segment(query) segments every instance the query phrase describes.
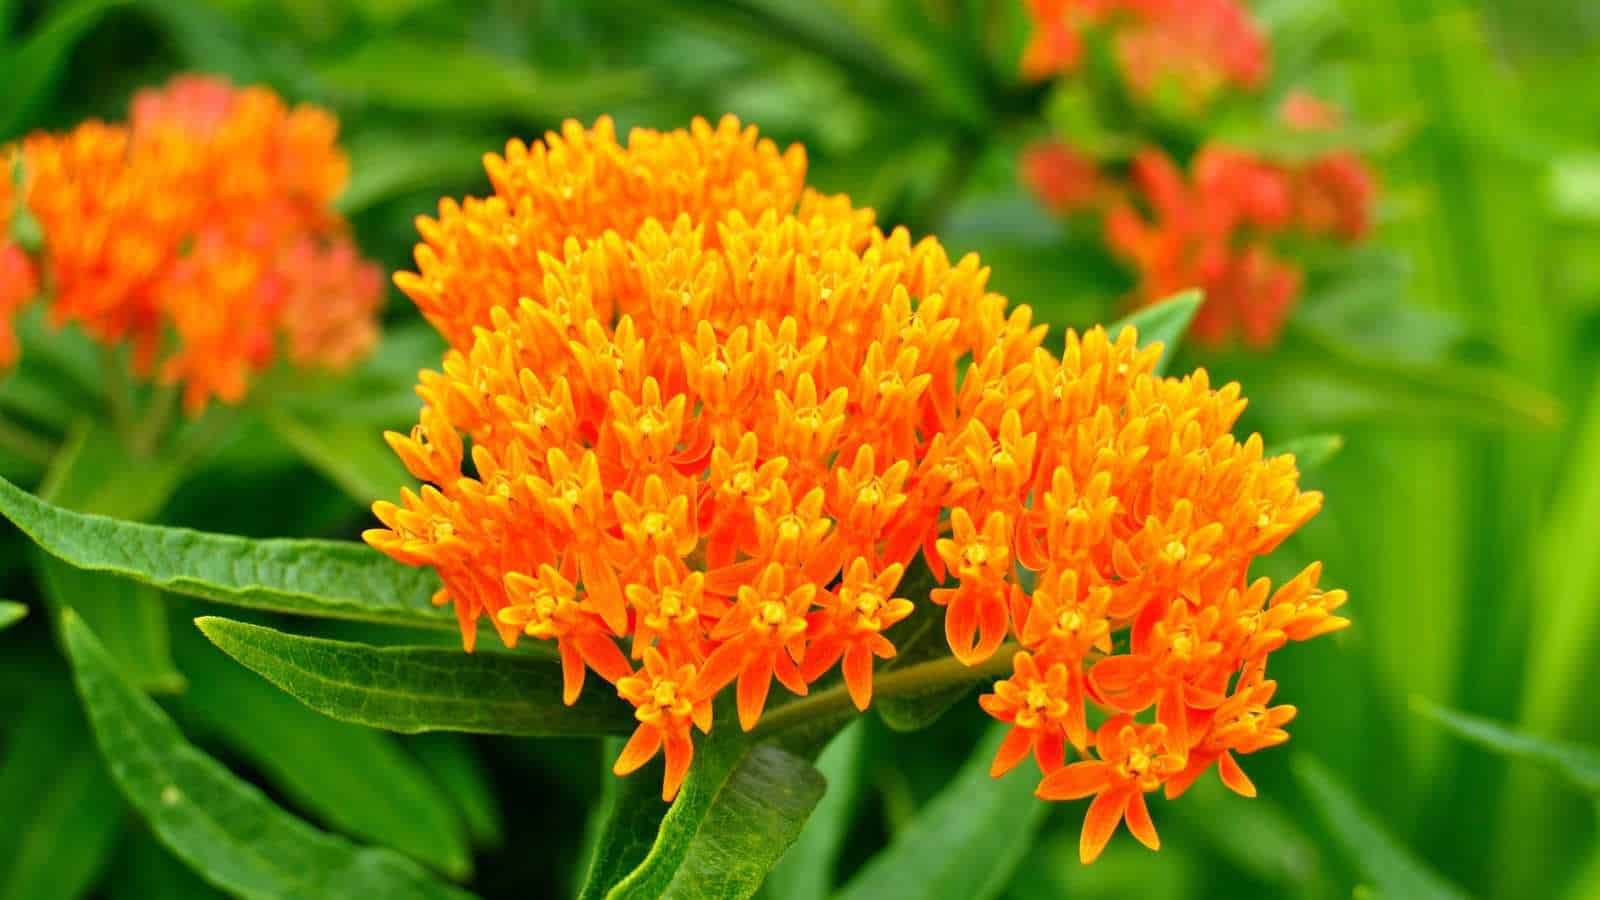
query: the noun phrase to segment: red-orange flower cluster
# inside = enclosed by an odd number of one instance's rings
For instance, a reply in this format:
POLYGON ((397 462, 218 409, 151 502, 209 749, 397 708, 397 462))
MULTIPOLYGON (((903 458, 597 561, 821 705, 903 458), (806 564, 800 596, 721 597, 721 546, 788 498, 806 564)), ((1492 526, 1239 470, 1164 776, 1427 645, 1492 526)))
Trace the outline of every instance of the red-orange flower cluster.
POLYGON ((1269 66, 1267 42, 1252 18, 1237 0, 1028 0, 1027 8, 1035 28, 1022 60, 1023 75, 1036 80, 1076 71, 1082 62, 1085 31, 1096 28, 1108 29, 1122 79, 1136 94, 1146 97, 1177 96, 1193 107, 1203 107, 1225 88, 1254 89, 1265 83, 1269 66))
POLYGON ((802 152, 778 149, 732 119, 667 134, 638 130, 619 146, 607 120, 490 158, 497 196, 445 207, 441 222, 425 221, 418 274, 396 278, 453 340, 440 370, 420 374, 423 411, 413 432, 388 439, 423 488, 373 507, 382 524, 365 539, 400 562, 437 568, 469 649, 485 614, 508 645, 524 635, 556 642, 571 703, 592 671, 637 708, 638 728, 614 767, 622 775, 665 753, 664 797, 674 796, 693 756, 692 730, 713 727, 713 698, 732 686, 741 727, 757 726, 774 681, 801 695, 836 667, 857 707, 871 702, 874 660, 894 656, 895 628, 924 598, 903 596, 910 567, 942 583, 925 599, 942 607, 951 652, 970 665, 1014 650, 1016 672, 983 705, 1016 728, 1003 763, 1033 749, 1047 772, 1063 771, 1068 743, 1108 774, 1074 781, 1141 827, 1127 784, 1180 786, 1215 763, 1234 781, 1231 754, 1265 746, 1249 719, 1265 701, 1258 677, 1272 649, 1337 627, 1342 593, 1317 591, 1315 568, 1275 593, 1248 568, 1318 511, 1321 495, 1299 491, 1292 457, 1265 457, 1258 436, 1239 442, 1229 432, 1243 405, 1236 384, 1214 390, 1203 372, 1176 379, 1154 374, 1160 347, 1139 348, 1133 331, 1068 333, 1062 353, 1042 349, 1046 328, 985 286, 988 273, 973 255, 953 262, 937 242, 874 228, 870 211, 804 189, 802 152), (1088 732, 1088 704, 1111 710, 1138 733, 1088 732), (517 248, 529 240, 557 250, 534 254, 536 279, 517 248), (1153 770, 1135 749, 1154 746, 1169 760, 1153 770), (462 335, 460 309, 488 323, 462 335))
POLYGON ((244 396, 250 375, 269 366, 284 341, 294 363, 343 367, 374 344, 381 285, 376 269, 358 258, 332 203, 347 177, 347 162, 336 146, 337 123, 330 114, 308 105, 290 108, 267 88, 238 88, 208 77, 186 76, 135 96, 128 124, 85 123, 65 134, 33 134, 22 142, 22 199, 42 228, 44 243, 39 262, 54 321, 75 323, 100 342, 132 344, 136 372, 183 385, 185 408, 196 412, 213 397, 232 403, 244 396))
POLYGON ((1167 155, 1150 149, 1134 158, 1131 198, 1112 206, 1106 217, 1106 239, 1113 252, 1127 261, 1138 273, 1137 303, 1153 303, 1187 287, 1203 287, 1208 298, 1192 326, 1198 341, 1216 346, 1238 335, 1251 347, 1274 343, 1300 292, 1301 270, 1277 251, 1274 240, 1287 234, 1355 243, 1369 231, 1376 190, 1370 171, 1353 152, 1337 151, 1297 164, 1270 162, 1241 151, 1214 145, 1203 148, 1192 161, 1187 177, 1167 155))

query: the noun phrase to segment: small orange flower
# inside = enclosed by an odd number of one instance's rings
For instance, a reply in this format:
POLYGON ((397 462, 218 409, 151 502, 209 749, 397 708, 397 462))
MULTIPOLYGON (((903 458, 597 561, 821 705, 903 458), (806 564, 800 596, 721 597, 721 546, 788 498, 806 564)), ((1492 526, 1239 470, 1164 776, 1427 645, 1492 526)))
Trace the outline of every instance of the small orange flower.
MULTIPOLYGON (((376 312, 383 296, 377 269, 358 257, 332 204, 347 177, 347 165, 336 145, 337 123, 327 112, 308 106, 290 108, 266 88, 235 88, 223 80, 183 75, 162 89, 138 92, 127 125, 89 121, 65 134, 32 134, 22 143, 22 198, 44 233, 40 261, 49 288, 52 319, 75 323, 102 343, 131 343, 135 373, 183 387, 185 408, 195 414, 214 398, 231 403, 241 400, 253 375, 269 366, 281 351, 294 365, 347 368, 377 341, 376 312)), ((0 265, 16 266, 0 244, 0 265)))
POLYGON ((643 667, 637 672, 617 679, 618 694, 636 706, 636 717, 640 723, 613 766, 614 774, 625 775, 637 769, 664 748, 666 767, 662 796, 667 802, 675 797, 693 759, 693 744, 689 734, 691 725, 708 734, 712 724, 712 706, 698 685, 697 667, 691 663, 672 666, 658 650, 650 648, 645 651, 643 667))
POLYGON ((818 593, 815 584, 791 574, 780 562, 767 565, 756 584, 740 586, 735 604, 711 632, 712 639, 722 643, 708 658, 702 674, 707 685, 718 689, 737 677, 737 703, 741 727, 747 731, 754 727, 764 709, 773 676, 798 695, 807 693, 807 684, 798 665, 804 656, 808 626, 807 615, 818 593))
POLYGON ((843 658, 842 670, 846 686, 856 707, 864 711, 870 703, 872 692, 873 658, 893 658, 897 651, 882 632, 912 614, 914 603, 893 595, 905 569, 899 564, 892 564, 875 574, 866 559, 858 557, 847 570, 841 584, 821 599, 822 610, 811 614, 808 629, 811 636, 802 665, 802 676, 809 681, 814 681, 843 658))
POLYGON ((1038 788, 1037 795, 1049 800, 1071 800, 1094 796, 1086 817, 1080 841, 1080 860, 1087 865, 1099 856, 1119 824, 1124 821, 1135 838, 1152 850, 1159 848, 1159 839, 1143 795, 1159 789, 1165 781, 1184 770, 1187 761, 1182 749, 1170 745, 1165 725, 1140 725, 1124 714, 1107 720, 1096 733, 1095 748, 1098 759, 1074 763, 1048 774, 1038 788))
POLYGON ((1276 687, 1276 682, 1264 680, 1259 665, 1242 677, 1236 691, 1217 707, 1204 734, 1190 751, 1188 767, 1166 783, 1166 796, 1172 800, 1185 792, 1197 778, 1215 764, 1222 782, 1233 791, 1245 797, 1254 797, 1257 790, 1232 756, 1234 752, 1247 754, 1284 743, 1290 737, 1282 727, 1293 719, 1298 710, 1290 705, 1268 706, 1276 687))
POLYGON ((509 572, 504 579, 512 603, 499 611, 497 618, 504 624, 515 626, 531 637, 557 641, 563 667, 565 704, 572 705, 579 696, 587 666, 613 683, 629 671, 628 664, 608 635, 601 619, 592 606, 580 601, 576 587, 551 566, 541 566, 536 578, 517 572, 509 572))
POLYGON ((994 718, 1013 725, 998 751, 990 771, 991 776, 998 777, 1013 769, 1031 749, 1041 771, 1047 775, 1063 766, 1065 758, 1065 740, 1074 717, 1082 719, 1083 697, 1081 674, 1072 673, 1066 664, 1045 659, 1042 663, 1024 650, 1013 657, 1014 675, 1009 679, 996 682, 993 693, 979 697, 980 706, 994 718))
POLYGON ((874 660, 894 657, 897 628, 923 599, 944 607, 946 639, 959 660, 975 664, 1015 639, 1015 674, 981 702, 1015 728, 999 763, 1011 766, 1031 749, 1045 770, 1066 765, 1066 747, 1089 751, 1088 708, 1154 714, 1162 723, 1104 737, 1099 766, 1139 773, 1104 777, 1111 803, 1141 830, 1142 793, 1183 771, 1191 744, 1198 760, 1238 730, 1217 719, 1239 675, 1291 639, 1327 631, 1342 594, 1317 592, 1311 576, 1278 591, 1244 581, 1251 565, 1317 512, 1321 495, 1300 490, 1292 457, 1266 458, 1260 439, 1231 436, 1244 404, 1236 385, 1213 387, 1203 371, 1175 379, 1154 374, 1160 348, 1139 346, 1136 333, 1067 332, 1060 354, 1044 350, 1045 327, 986 287, 987 270, 972 256, 953 262, 937 242, 873 228, 871 212, 804 191, 799 151, 780 152, 731 120, 667 135, 636 130, 623 148, 605 120, 490 159, 495 197, 443 205, 440 220, 423 220, 418 274, 397 279, 452 342, 439 369, 419 376, 423 410, 412 433, 387 438, 422 488, 373 507, 382 524, 364 537, 399 562, 436 568, 470 650, 484 614, 509 644, 525 635, 558 642, 570 702, 593 671, 638 708, 641 724, 616 770, 630 772, 665 746, 670 798, 692 753, 691 726, 711 727, 711 699, 732 687, 741 728, 756 728, 777 683, 802 696, 839 666, 845 692, 863 709, 872 700, 874 660), (925 597, 895 597, 912 570, 941 583, 925 597), (1157 766, 1131 748, 1170 743, 1157 766), (629 673, 622 643, 644 668, 629 673))

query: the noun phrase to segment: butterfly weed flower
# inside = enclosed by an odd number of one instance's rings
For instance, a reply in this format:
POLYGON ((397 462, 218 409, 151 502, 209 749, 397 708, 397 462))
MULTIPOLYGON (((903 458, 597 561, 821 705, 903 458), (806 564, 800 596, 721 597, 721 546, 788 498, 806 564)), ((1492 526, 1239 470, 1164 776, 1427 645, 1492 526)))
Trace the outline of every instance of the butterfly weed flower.
POLYGON ((1025 8, 1034 27, 1020 63, 1024 77, 1035 80, 1077 72, 1084 64, 1086 37, 1091 30, 1106 33, 1119 74, 1135 96, 1147 100, 1178 101, 1186 108, 1205 108, 1226 89, 1255 90, 1265 82, 1270 65, 1266 38, 1246 8, 1236 0, 1029 0, 1025 8))
POLYGON ((378 504, 366 541, 401 562, 437 569, 470 651, 485 619, 508 646, 528 637, 557 642, 568 703, 603 680, 635 707, 639 725, 614 769, 631 773, 659 752, 668 764, 663 796, 674 797, 719 696, 731 695, 736 719, 714 727, 756 729, 779 695, 807 695, 834 672, 856 707, 871 704, 876 663, 895 656, 902 625, 920 604, 942 605, 947 644, 961 663, 1013 666, 980 705, 1013 729, 993 767, 1000 773, 1034 756, 1051 796, 1095 796, 1087 833, 1098 848, 1121 820, 1155 843, 1144 795, 1170 784, 1174 793, 1214 766, 1236 787, 1235 756, 1268 746, 1282 723, 1260 679, 1270 652, 1341 627, 1342 592, 1320 590, 1315 568, 1275 591, 1248 570, 1320 509, 1321 495, 1300 490, 1293 457, 1265 455, 1260 438, 1231 434, 1244 403, 1237 385, 1213 386, 1204 371, 1176 378, 1155 375, 1160 346, 1141 347, 1133 330, 1067 332, 1060 352, 1044 349, 1045 327, 987 287, 988 272, 974 255, 953 261, 937 242, 875 227, 872 212, 804 188, 802 151, 780 150, 731 118, 667 134, 635 129, 622 144, 606 119, 489 158, 494 197, 441 204, 441 218, 422 220, 417 272, 396 277, 451 342, 438 369, 420 373, 418 425, 388 440, 422 487, 378 504))
POLYGON ((35 133, 21 141, 21 200, 43 231, 38 263, 52 321, 75 324, 98 342, 130 346, 134 372, 165 384, 182 385, 184 406, 194 414, 214 399, 230 403, 243 399, 252 377, 283 356, 296 366, 342 369, 364 354, 377 340, 376 314, 383 292, 377 268, 359 257, 332 202, 346 182, 348 165, 336 142, 338 122, 324 110, 309 106, 290 107, 265 87, 239 88, 216 78, 189 75, 135 96, 126 123, 89 121, 65 133, 35 133))
POLYGON ((18 199, 12 173, 19 165, 16 152, 0 150, 0 370, 15 363, 19 352, 18 341, 11 324, 16 312, 33 298, 38 290, 38 275, 33 261, 13 232, 19 220, 18 199))

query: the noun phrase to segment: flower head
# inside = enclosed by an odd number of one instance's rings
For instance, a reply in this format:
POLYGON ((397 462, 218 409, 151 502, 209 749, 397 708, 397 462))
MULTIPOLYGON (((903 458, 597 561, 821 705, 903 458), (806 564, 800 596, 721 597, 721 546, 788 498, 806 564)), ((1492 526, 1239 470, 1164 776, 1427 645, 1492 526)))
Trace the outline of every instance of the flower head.
POLYGON ((14 152, 0 151, 0 370, 15 363, 19 350, 11 322, 17 311, 34 298, 39 288, 37 273, 33 262, 13 235, 13 223, 17 215, 17 200, 12 173, 17 164, 14 152))
POLYGON ((75 323, 100 342, 131 344, 136 372, 183 387, 186 408, 195 413, 213 398, 235 403, 245 394, 251 375, 271 365, 281 349, 293 364, 344 368, 375 344, 380 287, 377 269, 357 256, 331 203, 346 179, 347 163, 335 144, 338 123, 326 112, 308 105, 291 108, 266 88, 236 88, 221 79, 183 75, 164 88, 137 93, 126 125, 89 121, 64 134, 36 133, 22 142, 22 200, 44 232, 40 257, 54 321, 75 323))
POLYGON ((1030 0, 1026 7, 1035 27, 1021 62, 1024 77, 1039 79, 1077 70, 1082 62, 1084 33, 1092 29, 1108 30, 1121 77, 1135 94, 1148 99, 1177 98, 1190 107, 1206 107, 1224 88, 1257 89, 1266 80, 1269 64, 1267 43, 1259 27, 1238 0, 1030 0))
MULTIPOLYGON (((899 626, 922 601, 943 605, 948 643, 960 660, 976 664, 1013 643, 1016 672, 982 702, 1015 728, 998 769, 1032 751, 1047 770, 1095 744, 1085 717, 1091 704, 1127 718, 1159 707, 1161 723, 1101 747, 1104 765, 1137 768, 1139 793, 1186 769, 1190 742, 1205 740, 1237 673, 1287 642, 1325 629, 1336 603, 1306 580, 1273 595, 1245 583, 1249 565, 1318 511, 1320 495, 1299 491, 1292 458, 1264 458, 1260 439, 1230 435, 1244 404, 1235 385, 1215 389, 1203 372, 1170 379, 1153 374, 1160 348, 1140 347, 1133 331, 1067 333, 1062 353, 1043 350, 1044 327, 986 287, 987 270, 972 256, 953 262, 938 243, 872 227, 870 212, 803 190, 798 150, 781 152, 732 120, 665 135, 637 130, 622 148, 605 120, 490 159, 496 197, 444 205, 444 219, 424 222, 418 274, 399 280, 453 342, 439 370, 421 373, 422 416, 411 433, 387 438, 423 487, 373 507, 382 524, 365 538, 398 561, 437 569, 470 649, 486 614, 508 644, 527 637, 558 642, 570 703, 592 671, 637 707, 641 724, 616 769, 630 772, 664 747, 670 798, 692 753, 690 726, 711 727, 711 699, 731 689, 741 727, 755 729, 769 706, 812 689, 835 669, 856 706, 871 702, 874 661, 894 656, 899 626), (1128 754, 1151 742, 1162 745, 1160 767, 1128 754), (923 597, 906 590, 927 576, 943 584, 923 597), (524 258, 523 241, 545 248, 524 258)), ((1119 788, 1117 814, 1143 811, 1119 788)))
POLYGON ((1272 344, 1293 309, 1302 282, 1299 268, 1282 257, 1274 239, 1287 233, 1355 241, 1368 231, 1375 188, 1364 164, 1350 152, 1338 152, 1295 165, 1275 163, 1223 146, 1207 145, 1195 156, 1186 175, 1168 156, 1150 149, 1139 154, 1133 163, 1133 198, 1112 208, 1106 219, 1106 238, 1113 252, 1131 264, 1140 279, 1134 302, 1151 303, 1189 286, 1203 287, 1207 298, 1192 327, 1201 342, 1218 346, 1237 335, 1252 347, 1272 344))

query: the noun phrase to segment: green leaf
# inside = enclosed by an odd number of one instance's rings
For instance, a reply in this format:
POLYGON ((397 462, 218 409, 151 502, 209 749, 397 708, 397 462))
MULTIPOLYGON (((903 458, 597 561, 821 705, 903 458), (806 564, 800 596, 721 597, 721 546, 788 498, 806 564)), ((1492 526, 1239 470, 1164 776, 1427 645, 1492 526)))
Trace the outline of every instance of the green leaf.
POLYGON ((46 100, 55 83, 67 66, 73 47, 113 9, 126 5, 127 0, 78 0, 62 6, 13 52, 0 57, 0 61, 8 64, 0 72, 0 82, 6 85, 7 104, 0 110, 0 140, 13 137, 26 130, 39 106, 46 100))
POLYGON ((578 79, 552 76, 526 64, 453 42, 385 36, 371 40, 316 67, 317 75, 333 89, 376 105, 428 113, 525 116, 548 121, 607 106, 643 91, 643 80, 635 73, 621 72, 578 79))
POLYGON ((464 737, 446 733, 433 733, 413 736, 405 744, 455 804, 467 827, 473 845, 498 849, 504 842, 504 827, 498 797, 481 760, 470 742, 464 737))
POLYGON ((211 616, 195 620, 201 631, 223 651, 308 706, 332 718, 397 732, 456 731, 529 736, 592 736, 630 733, 635 725, 631 709, 602 683, 589 685, 572 707, 562 705, 562 676, 559 664, 549 658, 425 647, 384 647, 286 634, 267 628, 211 616))
POLYGON ((1549 740, 1513 730, 1493 721, 1446 708, 1421 698, 1413 698, 1412 707, 1419 714, 1437 723, 1456 735, 1498 754, 1543 765, 1557 772, 1584 791, 1600 797, 1600 751, 1564 742, 1549 740))
POLYGON ((436 331, 424 322, 413 323, 386 329, 377 350, 353 371, 333 376, 301 372, 272 397, 272 406, 305 421, 367 425, 376 434, 386 428, 406 427, 416 421, 422 402, 415 392, 418 371, 423 368, 437 368, 446 344, 436 331))
POLYGON ((174 48, 193 70, 226 75, 240 83, 250 83, 264 80, 268 75, 268 67, 247 47, 247 40, 238 22, 211 3, 200 0, 133 0, 140 10, 160 23, 174 48))
POLYGON ((37 554, 34 571, 39 580, 41 591, 56 611, 70 607, 75 598, 81 601, 79 614, 99 632, 108 635, 103 642, 125 676, 143 690, 156 693, 177 693, 186 689, 186 679, 174 664, 171 654, 166 605, 160 592, 150 587, 107 574, 76 569, 44 554, 37 554))
POLYGON ((1279 805, 1264 798, 1244 798, 1224 788, 1218 779, 1204 776, 1187 792, 1181 802, 1169 804, 1170 813, 1190 825, 1224 858, 1242 870, 1270 884, 1304 890, 1320 882, 1323 875, 1323 866, 1317 846, 1296 820, 1279 805))
POLYGON ((1137 328, 1141 348, 1159 342, 1164 345, 1164 353, 1154 369, 1159 375, 1165 372, 1204 299, 1203 293, 1197 289, 1191 289, 1140 310, 1108 326, 1107 330, 1114 340, 1127 327, 1137 328))
POLYGON ((861 759, 866 740, 865 723, 858 719, 837 735, 820 756, 816 765, 827 782, 827 790, 796 841, 769 876, 765 888, 777 900, 823 900, 832 894, 839 855, 849 831, 862 783, 861 759))
POLYGON ((192 682, 179 707, 185 723, 197 723, 248 762, 297 807, 330 828, 374 844, 397 850, 457 880, 469 876, 472 866, 464 825, 451 799, 392 735, 322 717, 227 659, 197 635, 190 635, 182 662, 192 682))
POLYGON ((883 851, 871 860, 837 895, 841 900, 877 900, 884 897, 911 900, 985 900, 999 895, 1028 850, 1049 806, 1032 796, 1040 777, 1030 760, 998 780, 989 777, 990 762, 1010 726, 994 724, 953 781, 935 796, 883 851))
POLYGON ((438 579, 431 570, 405 567, 358 543, 308 540, 258 540, 122 521, 101 516, 78 514, 46 503, 0 478, 0 514, 8 518, 45 551, 78 568, 110 573, 161 589, 227 604, 308 615, 449 628, 454 627, 453 614, 430 603, 438 579))
MULTIPOLYGON (((80 570, 40 552, 35 567, 45 597, 58 610, 72 606, 96 632, 129 678, 146 691, 181 692, 186 682, 172 660, 165 603, 159 590, 109 574, 80 570)), ((79 512, 142 520, 153 515, 167 502, 184 474, 184 464, 171 456, 149 457, 129 453, 118 435, 103 425, 81 422, 75 426, 41 485, 41 496, 62 507, 79 512)))
POLYGON ((275 410, 265 415, 268 426, 307 463, 326 476, 352 499, 365 506, 377 499, 399 495, 400 488, 416 482, 383 439, 380 431, 362 423, 327 421, 308 422, 285 412, 275 410))
POLYGON ((387 133, 351 142, 347 148, 350 158, 351 179, 337 201, 337 206, 346 217, 359 214, 393 197, 413 191, 437 188, 440 184, 485 179, 482 158, 485 152, 498 149, 502 139, 486 135, 479 137, 438 136, 419 140, 416 134, 387 133))
MULTIPOLYGON (((733 900, 750 897, 757 891, 768 872, 797 837, 826 788, 823 777, 808 762, 771 744, 751 744, 749 737, 727 722, 699 742, 693 766, 672 806, 663 817, 655 841, 641 862, 605 895, 610 900, 640 900, 660 898, 713 898, 733 900)), ((634 796, 633 803, 660 803, 634 796)), ((646 774, 642 770, 628 777, 639 780, 646 774)))
POLYGON ((1292 321, 1274 361, 1270 378, 1256 379, 1252 385, 1252 398, 1300 411, 1304 416, 1335 421, 1367 419, 1414 422, 1442 421, 1495 429, 1549 429, 1561 422, 1562 410, 1555 397, 1498 369, 1440 360, 1423 360, 1374 353, 1322 329, 1292 321))
POLYGON ((1303 474, 1321 467, 1329 461, 1343 449, 1345 443, 1343 435, 1328 433, 1295 438, 1267 448, 1267 456, 1290 455, 1294 456, 1299 471, 1303 474))
POLYGON ((0 631, 22 620, 28 614, 28 607, 20 603, 9 601, 0 601, 0 631))
POLYGON ((603 745, 602 802, 590 817, 588 843, 592 850, 588 855, 587 872, 577 900, 601 900, 621 881, 639 866, 652 849, 668 806, 660 801, 660 786, 664 773, 663 759, 659 756, 625 778, 618 778, 611 771, 613 761, 622 751, 626 741, 619 737, 607 739, 603 745))
POLYGON ((84 622, 69 611, 62 617, 65 644, 96 741, 116 783, 163 843, 211 884, 246 898, 369 896, 421 898, 465 897, 462 893, 429 877, 421 867, 388 849, 363 848, 314 828, 274 806, 262 793, 189 744, 158 706, 120 677, 113 662, 84 622))
POLYGON ((123 817, 123 805, 92 746, 92 741, 64 672, 59 677, 28 684, 28 699, 16 714, 0 757, 0 854, 0 897, 36 900, 71 900, 86 894, 111 856, 123 817))
POLYGON ((1349 857, 1386 897, 1413 900, 1464 900, 1468 896, 1412 856, 1410 852, 1378 823, 1322 765, 1310 756, 1298 755, 1292 761, 1293 771, 1302 788, 1309 796, 1328 828, 1343 847, 1349 857))

